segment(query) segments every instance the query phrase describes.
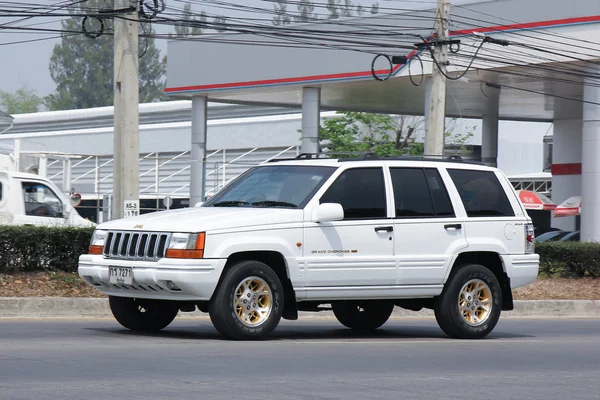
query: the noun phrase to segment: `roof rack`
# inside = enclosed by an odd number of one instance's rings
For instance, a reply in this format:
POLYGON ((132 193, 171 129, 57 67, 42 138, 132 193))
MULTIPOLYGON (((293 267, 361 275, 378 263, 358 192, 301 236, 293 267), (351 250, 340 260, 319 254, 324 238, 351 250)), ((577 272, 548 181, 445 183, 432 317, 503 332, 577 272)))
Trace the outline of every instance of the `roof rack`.
POLYGON ((273 162, 286 161, 299 160, 322 159, 337 159, 339 158, 332 155, 354 155, 363 157, 362 159, 366 159, 367 156, 377 157, 375 153, 353 152, 320 152, 318 153, 301 153, 296 156, 292 158, 279 158, 270 160, 267 162, 273 162))
POLYGON ((320 153, 299 153, 295 158, 277 159, 269 160, 269 162, 296 160, 327 159, 336 158, 331 156, 333 155, 356 155, 356 157, 340 158, 336 159, 340 162, 360 161, 377 160, 402 160, 442 162, 454 162, 471 164, 484 165, 480 162, 471 160, 465 160, 459 155, 412 155, 390 156, 379 156, 375 153, 371 152, 324 152, 320 153))
POLYGON ((333 158, 337 158, 331 156, 335 155, 354 155, 362 157, 361 159, 364 159, 372 157, 377 157, 376 153, 368 152, 322 152, 318 153, 301 153, 294 159, 306 159, 333 158))

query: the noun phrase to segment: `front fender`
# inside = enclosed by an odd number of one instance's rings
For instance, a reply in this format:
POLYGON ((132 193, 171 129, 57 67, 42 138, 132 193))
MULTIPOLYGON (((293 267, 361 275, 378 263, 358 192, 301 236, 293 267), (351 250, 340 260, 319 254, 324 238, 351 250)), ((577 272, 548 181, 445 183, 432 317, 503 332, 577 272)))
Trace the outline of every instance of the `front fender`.
POLYGON ((280 253, 285 258, 287 267, 287 272, 292 283, 296 283, 300 282, 297 259, 302 256, 302 229, 278 229, 280 230, 256 231, 229 233, 207 234, 205 246, 204 258, 214 258, 227 259, 233 254, 242 252, 261 251, 268 251, 280 253))

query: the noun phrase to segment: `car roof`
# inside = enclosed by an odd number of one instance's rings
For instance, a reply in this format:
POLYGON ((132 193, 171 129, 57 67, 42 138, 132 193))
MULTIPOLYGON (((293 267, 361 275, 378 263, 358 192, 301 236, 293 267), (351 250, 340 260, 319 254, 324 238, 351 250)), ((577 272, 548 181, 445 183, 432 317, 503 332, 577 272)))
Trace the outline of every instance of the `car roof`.
POLYGON ((35 174, 20 172, 15 171, 11 170, 0 170, 0 174, 6 175, 6 176, 10 178, 27 179, 41 180, 45 180, 45 178, 39 175, 35 174))

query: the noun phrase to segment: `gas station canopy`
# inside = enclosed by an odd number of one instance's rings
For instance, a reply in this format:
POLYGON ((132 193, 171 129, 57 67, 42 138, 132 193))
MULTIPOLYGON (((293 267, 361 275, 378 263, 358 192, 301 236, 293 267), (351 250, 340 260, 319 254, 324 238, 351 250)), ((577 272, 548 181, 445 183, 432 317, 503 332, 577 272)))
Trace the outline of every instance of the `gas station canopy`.
MULTIPOLYGON (((203 37, 201 41, 171 41, 168 45, 168 73, 166 94, 179 97, 206 96, 213 101, 248 104, 302 106, 302 87, 320 87, 321 110, 366 111, 423 116, 427 81, 433 66, 427 50, 415 50, 414 45, 429 35, 434 23, 435 9, 427 9, 316 23, 264 28, 254 33, 229 33, 203 37), (394 66, 389 80, 379 81, 372 77, 371 65, 376 54, 408 56, 408 64, 394 66)), ((577 2, 577 6, 561 0, 497 0, 452 6, 450 20, 451 39, 461 39, 460 50, 449 55, 449 76, 458 76, 473 59, 472 66, 461 80, 448 80, 446 106, 447 116, 481 118, 490 93, 500 88, 499 118, 507 120, 546 121, 562 118, 580 118, 585 70, 599 56, 600 12, 595 1, 577 2), (482 40, 481 34, 511 41, 509 47, 487 42, 475 53, 482 40)), ((383 56, 373 65, 378 77, 387 77, 390 67, 383 56)))

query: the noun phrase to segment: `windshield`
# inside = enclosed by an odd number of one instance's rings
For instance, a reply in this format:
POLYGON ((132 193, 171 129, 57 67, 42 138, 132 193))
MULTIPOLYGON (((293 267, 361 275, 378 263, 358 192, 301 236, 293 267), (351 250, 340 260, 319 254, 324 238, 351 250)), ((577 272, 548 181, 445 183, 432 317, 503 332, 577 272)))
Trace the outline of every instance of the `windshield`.
POLYGON ((303 208, 314 194, 334 171, 336 167, 314 166, 295 166, 286 165, 282 166, 262 166, 251 169, 237 178, 218 193, 203 204, 202 207, 272 207, 303 208))

